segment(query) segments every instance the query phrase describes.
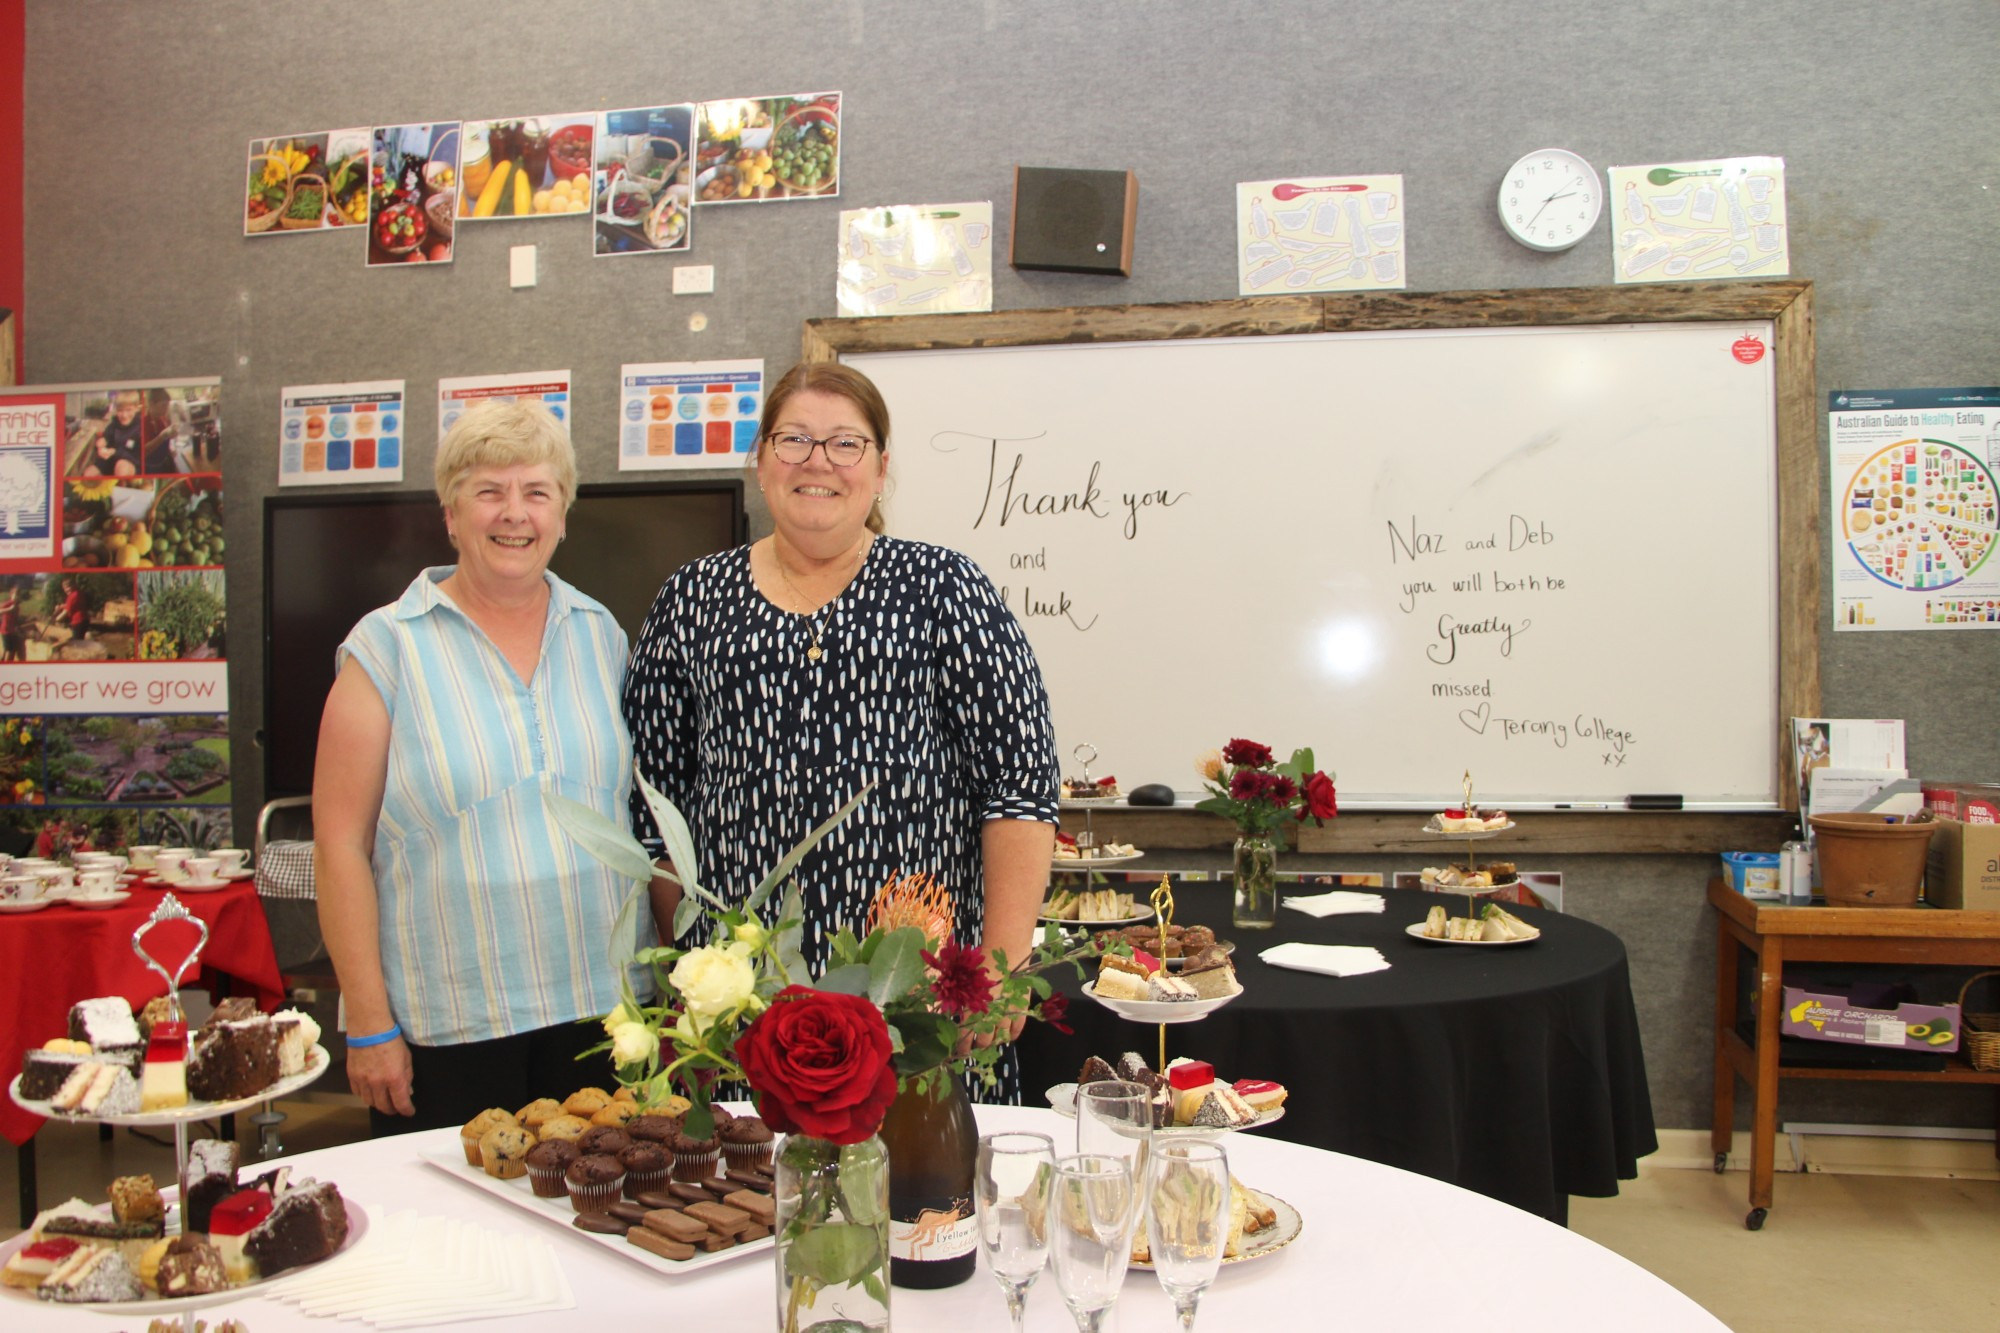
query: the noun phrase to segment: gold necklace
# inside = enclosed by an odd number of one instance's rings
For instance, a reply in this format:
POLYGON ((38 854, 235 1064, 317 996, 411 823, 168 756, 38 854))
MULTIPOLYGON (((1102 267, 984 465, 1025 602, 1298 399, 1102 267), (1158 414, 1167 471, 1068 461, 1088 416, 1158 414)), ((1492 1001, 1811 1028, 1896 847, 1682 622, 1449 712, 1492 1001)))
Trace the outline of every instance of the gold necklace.
MULTIPOLYGON (((774 536, 771 551, 773 563, 784 586, 797 600, 801 606, 813 608, 801 612, 807 619, 812 633, 812 642, 805 653, 809 661, 817 662, 823 655, 822 646, 822 627, 817 615, 840 594, 816 607, 812 607, 811 599, 805 596, 791 579, 779 553, 777 542, 774 536)), ((865 535, 854 554, 857 559, 865 553, 870 538, 865 535)))

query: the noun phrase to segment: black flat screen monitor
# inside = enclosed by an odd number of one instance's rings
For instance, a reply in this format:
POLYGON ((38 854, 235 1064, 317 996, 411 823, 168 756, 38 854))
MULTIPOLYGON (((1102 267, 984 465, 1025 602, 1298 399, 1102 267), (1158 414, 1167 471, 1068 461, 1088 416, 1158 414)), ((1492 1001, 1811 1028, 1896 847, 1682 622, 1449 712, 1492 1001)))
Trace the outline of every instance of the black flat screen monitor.
MULTIPOLYGON (((358 620, 373 609, 395 601, 423 567, 455 563, 435 496, 424 492, 267 497, 264 510, 264 576, 263 748, 266 800, 310 793, 321 713, 333 680, 336 650, 358 620)), ((735 548, 747 539, 742 480, 582 485, 568 518, 567 537, 550 562, 555 573, 608 607, 634 640, 661 584, 670 573, 700 555, 735 548)))

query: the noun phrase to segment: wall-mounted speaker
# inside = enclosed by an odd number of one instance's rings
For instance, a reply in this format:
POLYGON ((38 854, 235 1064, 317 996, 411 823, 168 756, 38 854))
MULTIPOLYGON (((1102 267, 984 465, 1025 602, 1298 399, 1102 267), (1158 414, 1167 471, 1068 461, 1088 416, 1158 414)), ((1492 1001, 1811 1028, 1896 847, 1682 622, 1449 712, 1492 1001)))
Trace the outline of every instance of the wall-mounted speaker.
POLYGON ((1138 188, 1135 174, 1128 171, 1016 167, 1009 262, 1020 269, 1130 276, 1138 188))

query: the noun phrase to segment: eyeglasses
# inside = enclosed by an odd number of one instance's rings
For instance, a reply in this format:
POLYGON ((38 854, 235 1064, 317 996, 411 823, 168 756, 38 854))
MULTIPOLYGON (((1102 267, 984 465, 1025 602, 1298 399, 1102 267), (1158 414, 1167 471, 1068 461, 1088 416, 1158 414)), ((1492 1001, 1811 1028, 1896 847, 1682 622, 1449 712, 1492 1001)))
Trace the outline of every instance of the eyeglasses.
POLYGON ((873 441, 863 436, 848 434, 835 436, 822 440, 804 434, 772 432, 766 436, 776 457, 786 464, 804 464, 809 460, 815 447, 822 448, 829 463, 837 467, 850 467, 859 462, 873 441))

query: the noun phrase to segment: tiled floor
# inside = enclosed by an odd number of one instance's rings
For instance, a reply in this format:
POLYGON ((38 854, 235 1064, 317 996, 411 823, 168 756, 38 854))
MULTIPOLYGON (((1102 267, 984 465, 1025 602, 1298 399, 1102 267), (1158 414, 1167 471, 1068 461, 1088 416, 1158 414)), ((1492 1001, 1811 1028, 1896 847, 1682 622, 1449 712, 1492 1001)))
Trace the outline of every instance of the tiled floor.
MULTIPOLYGON (((1661 1167, 1647 1169, 1615 1199, 1573 1199, 1571 1228, 1653 1272, 1707 1308, 1737 1333, 1905 1333, 1989 1333, 2000 1328, 2000 1181, 1864 1175, 1780 1174, 1769 1222, 1759 1233, 1744 1231, 1746 1175, 1661 1167)), ((170 1134, 158 1143, 123 1129, 103 1143, 95 1127, 51 1123, 39 1135, 39 1187, 44 1205, 75 1195, 100 1197, 106 1180, 145 1171, 164 1181, 173 1174, 170 1134)), ((366 1116, 357 1106, 288 1103, 282 1137, 288 1153, 356 1140, 366 1134, 366 1116)), ((15 1234, 16 1158, 0 1151, 0 1240, 15 1234)), ((255 1150, 247 1117, 238 1118, 247 1156, 255 1150)), ((1606 1329, 1616 1329, 1616 1316, 1607 1312, 1606 1329)))

